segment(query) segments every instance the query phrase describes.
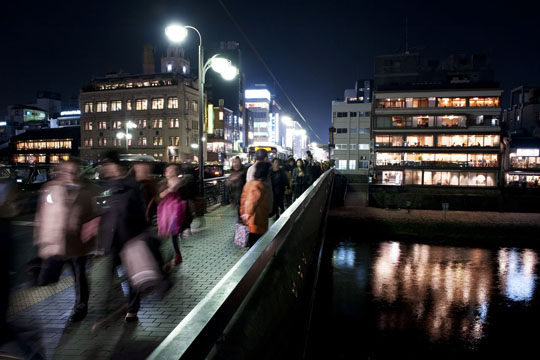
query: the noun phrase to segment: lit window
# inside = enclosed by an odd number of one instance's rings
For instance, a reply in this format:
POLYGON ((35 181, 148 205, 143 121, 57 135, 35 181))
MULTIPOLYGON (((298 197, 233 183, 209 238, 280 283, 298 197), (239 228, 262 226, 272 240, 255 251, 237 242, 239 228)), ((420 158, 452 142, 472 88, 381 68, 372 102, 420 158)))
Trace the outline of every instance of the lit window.
POLYGON ((358 144, 358 149, 361 150, 369 150, 369 144, 358 144))
POLYGON ((499 97, 471 97, 473 98, 469 98, 469 106, 472 107, 498 107, 499 105, 499 97))
POLYGON ((85 131, 89 131, 93 130, 93 123, 91 121, 87 121, 84 123, 84 127, 85 131))
POLYGON ((152 109, 163 109, 164 107, 164 98, 156 98, 152 99, 152 109))
POLYGON ((131 100, 127 100, 126 103, 126 109, 127 111, 131 111, 132 109, 132 102, 131 100))
POLYGON ((347 170, 347 160, 338 160, 338 162, 337 169, 340 170, 347 170))
POLYGON ((135 108, 137 111, 146 110, 148 109, 148 100, 146 99, 137 99, 136 102, 136 106, 135 108))
POLYGON ((356 170, 356 160, 349 160, 349 170, 356 170))
POLYGON ((91 102, 86 102, 84 105, 84 112, 87 113, 92 113, 93 111, 93 103, 91 102))
POLYGON ((163 145, 163 137, 159 136, 155 136, 153 141, 153 145, 155 146, 159 146, 163 145))
POLYGON ((122 109, 122 101, 118 100, 114 100, 116 101, 111 101, 111 112, 117 111, 121 111, 122 109))
POLYGON ((178 97, 169 97, 168 100, 168 109, 177 109, 178 107, 178 97))
POLYGON ((224 114, 221 110, 219 113, 219 120, 223 120, 224 118, 224 114))
POLYGON ((172 64, 167 64, 167 72, 172 72, 172 64))
POLYGON ((192 101, 192 110, 193 112, 197 112, 198 110, 198 105, 197 101, 192 101))
POLYGON ((169 128, 179 128, 180 126, 180 122, 178 118, 172 118, 170 119, 169 120, 169 128))
POLYGON ((97 102, 97 107, 96 112, 107 112, 107 102, 105 101, 100 101, 102 102, 97 102))
POLYGON ((163 120, 161 119, 153 119, 152 122, 152 126, 154 129, 158 128, 162 128, 163 126, 163 120))

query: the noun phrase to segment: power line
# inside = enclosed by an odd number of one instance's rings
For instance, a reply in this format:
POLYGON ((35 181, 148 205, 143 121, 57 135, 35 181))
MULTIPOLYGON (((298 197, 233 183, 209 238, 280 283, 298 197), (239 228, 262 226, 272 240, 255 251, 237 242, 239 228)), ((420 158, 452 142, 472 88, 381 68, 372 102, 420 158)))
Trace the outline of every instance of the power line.
POLYGON ((285 96, 294 109, 301 118, 306 126, 310 129, 312 134, 316 136, 319 141, 321 141, 321 139, 308 123, 307 121, 298 108, 294 103, 287 93, 283 88, 280 83, 255 47, 253 43, 249 39, 236 20, 232 14, 225 5, 222 0, 217 0, 220 4, 229 17, 232 22, 248 44, 258 59, 260 61, 281 91, 285 96))

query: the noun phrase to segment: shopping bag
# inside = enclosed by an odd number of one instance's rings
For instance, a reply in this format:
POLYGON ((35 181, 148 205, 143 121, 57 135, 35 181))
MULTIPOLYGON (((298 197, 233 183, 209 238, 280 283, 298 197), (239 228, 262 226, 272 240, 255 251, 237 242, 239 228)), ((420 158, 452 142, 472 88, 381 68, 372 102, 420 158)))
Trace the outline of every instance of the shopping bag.
POLYGON ((188 205, 186 200, 182 200, 180 196, 176 191, 167 195, 158 206, 157 210, 158 218, 158 235, 162 236, 177 235, 186 227, 188 205))
POLYGON ((247 247, 248 245, 249 231, 249 226, 243 224, 237 223, 236 225, 234 241, 235 244, 241 247, 247 247))
POLYGON ((120 253, 120 257, 122 265, 126 272, 131 287, 141 292, 160 283, 162 276, 156 260, 153 255, 146 241, 147 233, 143 233, 129 240, 123 247, 120 253))

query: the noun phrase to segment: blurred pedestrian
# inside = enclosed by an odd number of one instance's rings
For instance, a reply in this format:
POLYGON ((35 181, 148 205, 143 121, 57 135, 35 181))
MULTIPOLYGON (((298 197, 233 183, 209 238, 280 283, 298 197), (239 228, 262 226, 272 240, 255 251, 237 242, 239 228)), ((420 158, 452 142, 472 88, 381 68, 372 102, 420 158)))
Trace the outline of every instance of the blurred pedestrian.
MULTIPOLYGON (((256 161, 253 165, 248 168, 246 176, 246 182, 248 182, 255 179, 255 164, 262 163, 268 163, 268 153, 266 149, 258 149, 255 154, 256 161)), ((266 185, 269 192, 269 201, 268 208, 271 209, 273 208, 273 203, 272 186, 270 176, 263 180, 264 184, 266 185)))
POLYGON ((162 236, 171 236, 171 240, 174 248, 175 254, 173 262, 174 266, 180 264, 183 260, 180 250, 179 242, 182 232, 189 228, 191 221, 191 216, 187 199, 188 195, 186 186, 190 186, 187 182, 181 180, 181 168, 176 164, 168 164, 164 174, 166 181, 162 183, 158 191, 158 233, 162 236))
POLYGON ((237 223, 241 222, 240 215, 240 201, 243 188, 246 182, 246 171, 241 162, 240 157, 236 156, 232 161, 231 172, 230 177, 226 181, 227 186, 230 194, 230 199, 231 203, 235 208, 237 212, 238 216, 237 223))
POLYGON ((148 225, 145 214, 146 210, 144 198, 134 177, 126 176, 125 169, 121 166, 118 153, 111 151, 106 154, 102 164, 102 177, 106 180, 105 191, 108 195, 100 224, 98 240, 98 247, 107 253, 111 253, 114 259, 113 264, 114 268, 121 261, 128 274, 130 284, 129 288, 127 312, 125 318, 125 322, 133 322, 138 320, 137 313, 140 308, 140 293, 148 284, 157 282, 159 275, 154 267, 158 268, 157 261, 151 256, 147 256, 151 252, 147 243, 148 235, 147 231, 148 225), (136 279, 134 275, 139 269, 143 269, 136 279))
POLYGON ((11 249, 11 242, 12 240, 10 219, 17 214, 14 207, 9 205, 15 203, 14 198, 16 191, 15 181, 12 179, 0 181, 0 344, 11 335, 7 321, 9 293, 10 287, 9 282, 10 262, 12 258, 11 249))
POLYGON ((307 187, 307 176, 305 167, 302 159, 298 159, 296 162, 296 166, 293 170, 292 180, 293 192, 293 202, 300 197, 307 187))
POLYGON ((146 208, 146 217, 147 221, 151 224, 152 217, 156 214, 155 198, 157 194, 157 183, 151 176, 151 164, 147 162, 136 162, 132 168, 134 173, 135 179, 139 185, 140 190, 143 196, 146 208))
POLYGON ((69 320, 75 322, 84 319, 87 314, 88 307, 89 291, 86 271, 87 255, 96 248, 94 239, 97 232, 99 220, 95 206, 95 192, 91 190, 90 185, 81 182, 78 178, 78 163, 70 160, 59 164, 56 169, 55 178, 43 186, 39 200, 35 218, 34 241, 39 249, 39 256, 42 260, 41 267, 37 280, 37 285, 46 285, 58 281, 64 264, 68 263, 73 271, 76 295, 76 303, 69 320))
POLYGON ((272 185, 273 199, 273 208, 270 216, 275 216, 275 220, 279 219, 280 214, 285 211, 284 202, 284 198, 285 190, 288 186, 288 180, 287 175, 285 171, 280 165, 280 159, 274 158, 272 162, 272 167, 270 171, 270 176, 272 185))
POLYGON ((289 157, 285 166, 285 170, 287 175, 288 183, 287 187, 286 187, 284 195, 285 201, 285 206, 288 208, 292 203, 293 192, 292 181, 292 175, 293 171, 296 166, 295 161, 293 157, 289 157))
POLYGON ((309 151, 308 151, 304 165, 305 165, 306 175, 306 183, 307 187, 311 186, 318 178, 321 174, 321 170, 319 166, 314 162, 313 157, 309 151))
POLYGON ((269 200, 270 194, 269 188, 263 182, 268 178, 270 165, 268 162, 260 162, 253 165, 254 169, 254 180, 248 181, 245 185, 241 197, 241 203, 240 208, 241 218, 245 224, 249 226, 248 246, 251 247, 268 229, 269 200))

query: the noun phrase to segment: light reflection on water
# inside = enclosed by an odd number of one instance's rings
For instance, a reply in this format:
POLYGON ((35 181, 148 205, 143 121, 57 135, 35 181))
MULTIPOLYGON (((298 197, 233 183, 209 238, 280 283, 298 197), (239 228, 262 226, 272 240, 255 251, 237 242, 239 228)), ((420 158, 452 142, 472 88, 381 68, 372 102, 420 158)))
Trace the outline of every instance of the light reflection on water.
MULTIPOLYGON (((379 311, 377 324, 380 330, 405 330, 411 321, 409 311, 414 315, 414 321, 426 331, 431 341, 446 340, 453 336, 459 336, 461 340, 473 343, 483 338, 490 311, 490 304, 496 292, 511 302, 530 301, 533 297, 536 279, 535 270, 538 260, 537 252, 527 249, 515 249, 501 248, 494 257, 492 250, 436 246, 417 244, 401 244, 397 242, 385 242, 379 244, 371 266, 372 270, 371 286, 374 299, 388 305, 400 304, 396 307, 386 307, 379 311)), ((353 265, 346 260, 352 258, 354 264, 354 249, 339 248, 335 266, 341 264, 353 265)))

